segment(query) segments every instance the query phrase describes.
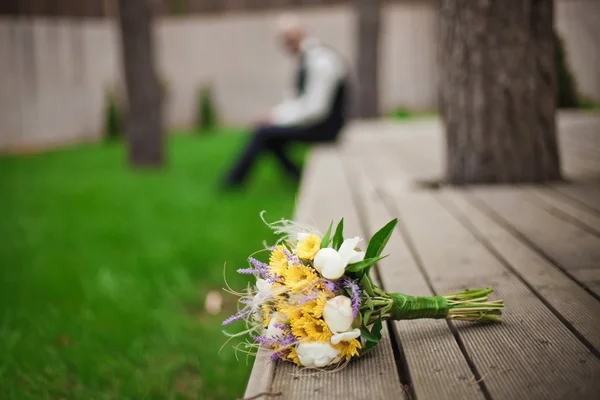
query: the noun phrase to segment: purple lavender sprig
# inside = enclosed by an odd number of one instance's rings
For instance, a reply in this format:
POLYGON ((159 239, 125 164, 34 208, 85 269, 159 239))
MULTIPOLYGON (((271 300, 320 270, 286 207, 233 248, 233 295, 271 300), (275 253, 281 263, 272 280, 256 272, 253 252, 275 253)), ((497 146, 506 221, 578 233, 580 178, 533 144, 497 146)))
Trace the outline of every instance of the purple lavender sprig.
POLYGON ((343 287, 349 291, 350 291, 352 304, 353 316, 355 319, 358 314, 359 309, 361 305, 361 296, 362 292, 358 284, 349 278, 345 278, 342 283, 343 287))
POLYGON ((280 351, 275 352, 269 356, 270 360, 274 361, 278 359, 283 359, 289 352, 287 349, 286 350, 280 351))
MULTIPOLYGON (((282 338, 277 341, 278 346, 281 347, 286 347, 292 345, 296 340, 296 339, 292 333, 286 335, 282 338)), ((270 359, 273 360, 282 359, 289 354, 289 348, 288 350, 287 348, 282 350, 274 352, 274 353, 270 355, 270 359)))
POLYGON ((287 248, 283 247, 283 249, 282 250, 287 259, 289 263, 294 264, 300 264, 300 262, 299 258, 291 253, 290 252, 287 248))
POLYGON ((289 325, 278 323, 277 323, 273 325, 275 326, 273 327, 280 329, 286 333, 288 333, 288 335, 291 331, 291 327, 289 325))
POLYGON ((331 281, 326 281, 324 284, 324 286, 326 290, 331 292, 335 292, 336 288, 336 283, 335 283, 331 281))
POLYGON ((314 293, 307 295, 302 298, 298 301, 298 304, 304 304, 310 301, 314 300, 319 296, 315 293, 314 293))
POLYGON ((296 340, 294 336, 291 332, 289 326, 285 325, 281 325, 281 329, 285 331, 283 334, 274 336, 270 338, 263 335, 258 336, 253 336, 254 341, 259 343, 264 346, 272 348, 277 347, 284 347, 292 345, 296 340))
POLYGON ((237 272, 241 274, 248 274, 248 275, 252 274, 265 280, 270 283, 274 283, 278 278, 270 272, 268 264, 262 262, 251 257, 247 259, 252 266, 251 268, 238 269, 237 272))
POLYGON ((235 321, 241 320, 245 318, 251 311, 249 308, 242 309, 242 310, 226 319, 227 320, 223 321, 223 326, 227 325, 235 321))

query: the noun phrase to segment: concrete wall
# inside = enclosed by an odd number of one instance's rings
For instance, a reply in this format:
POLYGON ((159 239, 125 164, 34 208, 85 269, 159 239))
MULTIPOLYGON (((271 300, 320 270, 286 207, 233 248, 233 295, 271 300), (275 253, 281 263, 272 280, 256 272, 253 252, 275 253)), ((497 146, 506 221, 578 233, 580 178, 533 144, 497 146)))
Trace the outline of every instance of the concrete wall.
POLYGON ((96 140, 102 131, 105 88, 113 84, 118 74, 115 30, 105 23, 47 19, 30 21, 21 19, 0 22, 0 111, 0 151, 6 150, 57 145, 74 142, 96 140))
MULTIPOLYGON (((37 19, 0 19, 0 151, 19 150, 101 139, 103 129, 106 90, 120 85, 120 51, 116 26, 111 21, 95 20, 37 19)), ((161 76, 169 86, 169 100, 165 111, 169 128, 191 127, 195 117, 197 91, 201 84, 212 85, 220 117, 228 124, 245 124, 261 111, 280 100, 285 91, 291 65, 280 52, 272 35, 275 12, 161 19, 157 24, 158 62, 161 76)), ((380 97, 384 111, 400 106, 416 109, 435 109, 437 104, 436 19, 435 2, 422 0, 386 5, 383 13, 380 97)), ((564 37, 577 80, 585 93, 600 102, 600 25, 597 20, 599 0, 558 0, 556 23, 564 37)), ((350 61, 354 60, 354 16, 351 8, 340 6, 305 9, 301 13, 311 32, 339 49, 350 61)))

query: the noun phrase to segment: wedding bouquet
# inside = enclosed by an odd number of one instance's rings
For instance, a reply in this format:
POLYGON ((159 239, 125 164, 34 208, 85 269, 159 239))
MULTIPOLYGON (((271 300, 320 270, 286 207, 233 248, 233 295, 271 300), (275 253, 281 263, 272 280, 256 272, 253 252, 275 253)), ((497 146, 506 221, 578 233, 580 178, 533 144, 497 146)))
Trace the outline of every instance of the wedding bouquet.
POLYGON ((308 368, 337 368, 370 350, 380 341, 383 321, 426 318, 489 322, 500 322, 501 311, 504 306, 502 300, 488 301, 492 288, 468 290, 443 296, 412 296, 399 293, 387 293, 374 284, 369 274, 373 265, 383 258, 381 254, 397 222, 393 220, 372 236, 365 250, 361 250, 359 237, 343 238, 343 218, 332 235, 332 223, 324 236, 312 228, 285 220, 268 225, 278 234, 283 234, 274 246, 264 249, 269 252, 269 264, 249 258, 250 267, 236 271, 242 274, 253 274, 256 278, 256 285, 250 285, 246 293, 229 292, 240 296, 239 312, 224 321, 223 326, 238 320, 246 321, 246 329, 228 336, 235 337, 250 335, 251 339, 244 343, 250 350, 262 347, 270 350, 272 360, 281 359, 308 368))

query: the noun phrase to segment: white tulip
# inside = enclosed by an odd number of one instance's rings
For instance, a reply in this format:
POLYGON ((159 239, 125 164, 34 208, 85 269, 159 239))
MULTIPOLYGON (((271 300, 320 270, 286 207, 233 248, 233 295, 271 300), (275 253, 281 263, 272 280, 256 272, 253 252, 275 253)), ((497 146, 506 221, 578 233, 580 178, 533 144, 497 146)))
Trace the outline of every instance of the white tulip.
POLYGON ((334 348, 328 343, 313 342, 311 343, 301 343, 297 346, 296 351, 300 362, 304 367, 313 368, 323 367, 340 361, 339 354, 340 354, 340 350, 334 348))
POLYGON ((273 285, 265 280, 261 278, 257 279, 256 286, 261 297, 268 297, 272 295, 273 295, 273 285))
POLYGON ((327 301, 324 307, 323 314, 323 319, 333 333, 345 332, 349 330, 352 324, 354 318, 353 317, 352 303, 350 298, 341 295, 327 301))
POLYGON ((333 280, 338 279, 344 274, 346 266, 350 263, 354 263, 364 260, 365 252, 355 250, 356 247, 361 240, 358 236, 354 238, 347 239, 343 242, 338 252, 332 248, 323 248, 318 251, 314 259, 314 267, 324 278, 333 280))
POLYGON ((273 285, 265 280, 258 278, 256 284, 258 291, 254 296, 253 303, 254 313, 253 313, 255 321, 260 322, 262 321, 262 313, 260 307, 264 300, 274 294, 273 285))
POLYGON ((340 247, 338 252, 347 264, 355 263, 364 260, 365 252, 355 250, 358 244, 361 240, 358 236, 353 238, 345 240, 340 247))
POLYGON ((323 248, 318 251, 314 259, 314 267, 321 275, 327 279, 339 279, 344 273, 346 264, 338 252, 332 248, 323 248))
POLYGON ((335 345, 338 344, 342 341, 350 341, 359 337, 361 333, 360 329, 356 328, 354 329, 346 332, 340 333, 333 335, 331 339, 331 343, 335 345))

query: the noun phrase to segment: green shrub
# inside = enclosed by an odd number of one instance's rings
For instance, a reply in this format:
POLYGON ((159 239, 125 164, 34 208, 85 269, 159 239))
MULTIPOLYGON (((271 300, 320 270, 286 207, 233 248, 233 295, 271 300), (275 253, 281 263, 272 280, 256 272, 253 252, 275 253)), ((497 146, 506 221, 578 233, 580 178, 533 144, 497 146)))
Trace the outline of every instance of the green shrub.
POLYGON ((123 109, 121 102, 118 101, 116 94, 112 91, 110 91, 107 96, 105 115, 105 135, 106 139, 110 140, 118 138, 124 134, 125 128, 125 121, 123 109))
POLYGON ((592 110, 596 110, 600 109, 600 103, 597 102, 589 97, 585 95, 580 94, 579 97, 579 108, 583 109, 592 110))
POLYGON ((213 99, 211 87, 203 87, 198 90, 197 122, 196 126, 199 131, 205 133, 215 128, 217 124, 217 118, 213 99))
POLYGON ((555 60, 557 72, 557 108, 576 108, 581 105, 578 93, 577 86, 575 79, 569 68, 566 50, 562 39, 555 31, 555 60))
POLYGON ((395 119, 405 119, 410 118, 414 115, 410 111, 404 108, 400 107, 399 107, 392 112, 392 117, 395 119))

